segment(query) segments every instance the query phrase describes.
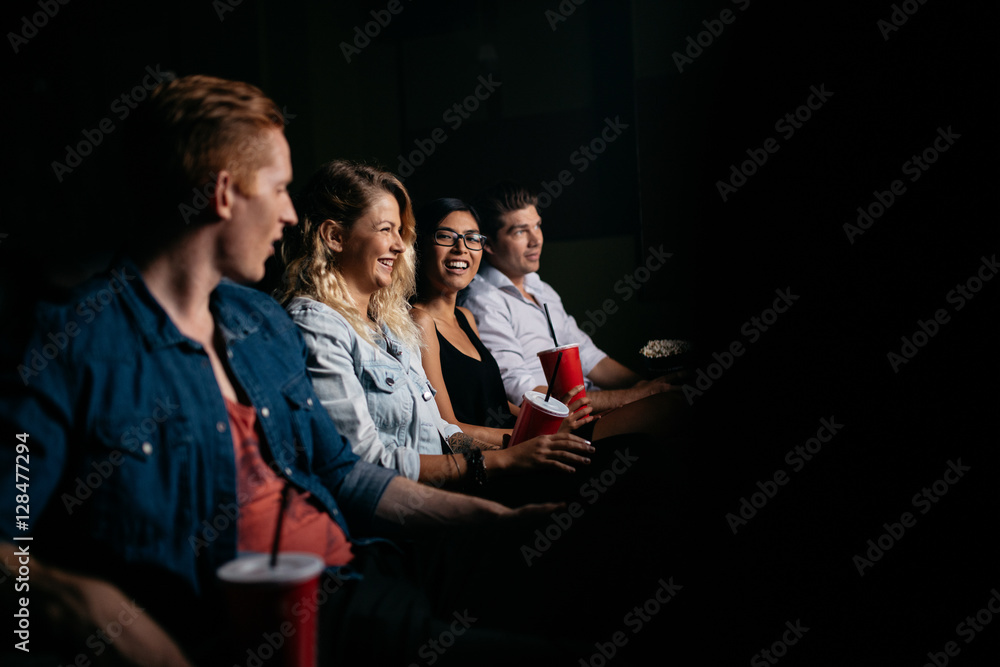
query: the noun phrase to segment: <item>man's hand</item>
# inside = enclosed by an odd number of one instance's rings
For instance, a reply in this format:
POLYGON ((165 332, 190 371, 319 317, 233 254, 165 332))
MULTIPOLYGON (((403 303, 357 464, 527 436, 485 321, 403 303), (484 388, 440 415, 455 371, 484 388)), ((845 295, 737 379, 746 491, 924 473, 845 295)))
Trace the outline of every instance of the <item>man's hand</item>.
POLYGON ((669 381, 665 375, 651 380, 644 380, 635 384, 633 388, 642 392, 647 392, 639 398, 660 393, 674 389, 674 387, 669 381))
POLYGON ((507 522, 512 522, 524 520, 532 520, 536 518, 546 516, 556 511, 564 509, 567 505, 564 503, 542 503, 540 504, 530 504, 515 508, 505 508, 505 512, 500 515, 499 520, 507 522))
MULTIPOLYGON (((32 620, 46 626, 48 633, 64 643, 70 650, 87 645, 87 641, 101 638, 98 632, 114 639, 110 644, 101 639, 102 643, 108 649, 97 655, 87 655, 91 665, 162 667, 187 667, 191 665, 178 646, 154 620, 116 587, 104 581, 44 566, 33 557, 30 563, 32 620)), ((8 543, 0 543, 0 563, 9 564, 17 562, 14 555, 15 547, 8 543)))

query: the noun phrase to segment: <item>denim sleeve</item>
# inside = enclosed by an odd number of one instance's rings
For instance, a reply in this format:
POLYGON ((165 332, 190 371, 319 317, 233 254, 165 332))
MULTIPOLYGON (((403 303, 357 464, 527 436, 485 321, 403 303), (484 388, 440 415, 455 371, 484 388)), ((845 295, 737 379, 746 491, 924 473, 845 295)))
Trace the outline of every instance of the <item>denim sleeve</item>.
POLYGON ((338 504, 342 507, 354 535, 364 535, 370 527, 377 506, 389 482, 400 473, 381 466, 359 461, 354 466, 341 485, 337 497, 338 504))
POLYGON ((524 393, 538 386, 546 384, 544 379, 540 380, 534 376, 533 360, 525 360, 523 348, 514 331, 513 324, 513 316, 509 305, 500 290, 490 285, 474 285, 474 289, 470 289, 463 304, 476 316, 480 339, 495 359, 499 367, 508 400, 515 405, 520 405, 524 393))
POLYGON ((352 341, 357 337, 348 323, 334 311, 317 304, 317 307, 305 306, 293 307, 290 314, 300 329, 309 351, 307 364, 315 392, 341 434, 349 440, 353 451, 364 461, 397 470, 414 481, 419 477, 420 459, 416 450, 404 448, 389 451, 380 440, 376 426, 369 412, 364 390, 355 372, 355 362, 352 352, 352 341))
MULTIPOLYGON (((0 540, 8 541, 15 536, 29 536, 32 531, 15 530, 17 484, 28 484, 30 501, 27 525, 32 527, 52 498, 66 464, 68 437, 74 408, 70 393, 71 382, 67 374, 64 352, 51 359, 39 353, 48 342, 43 336, 49 329, 38 329, 44 333, 33 336, 17 366, 6 367, 0 377, 0 428, 3 434, 0 438, 0 487, 5 491, 0 496, 0 540), (16 468, 21 463, 25 468, 16 468)), ((50 330, 63 331, 58 321, 50 330)))

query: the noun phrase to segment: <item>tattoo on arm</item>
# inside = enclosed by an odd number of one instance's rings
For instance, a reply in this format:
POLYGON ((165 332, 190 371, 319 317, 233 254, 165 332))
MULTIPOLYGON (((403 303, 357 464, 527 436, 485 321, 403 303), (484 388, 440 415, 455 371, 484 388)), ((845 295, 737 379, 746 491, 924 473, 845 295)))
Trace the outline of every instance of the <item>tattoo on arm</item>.
POLYGON ((498 445, 490 444, 476 439, 470 435, 460 432, 454 434, 448 438, 448 443, 455 453, 463 453, 470 450, 473 447, 478 447, 481 451, 501 449, 498 445))

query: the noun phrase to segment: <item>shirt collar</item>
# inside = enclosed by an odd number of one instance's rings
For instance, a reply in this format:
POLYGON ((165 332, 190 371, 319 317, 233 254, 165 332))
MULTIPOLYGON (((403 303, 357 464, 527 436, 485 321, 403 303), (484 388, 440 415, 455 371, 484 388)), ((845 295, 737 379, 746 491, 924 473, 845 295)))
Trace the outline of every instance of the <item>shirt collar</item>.
POLYGON ((149 291, 136 264, 130 258, 124 258, 113 264, 118 268, 112 269, 112 280, 117 278, 123 285, 121 297, 127 309, 131 311, 135 319, 137 328, 144 341, 152 348, 171 346, 188 340, 177 328, 167 314, 149 291))
MULTIPOLYGON (((515 296, 525 302, 534 305, 530 300, 526 299, 508 277, 490 264, 484 262, 480 267, 478 274, 488 283, 515 296)), ((536 271, 525 275, 524 285, 527 291, 538 297, 537 292, 537 287, 541 284, 541 280, 536 271)))
MULTIPOLYGON (((134 316, 139 333, 149 347, 155 349, 181 344, 189 344, 200 348, 200 344, 196 343, 181 333, 169 316, 148 289, 136 264, 130 258, 122 258, 112 266, 120 267, 112 270, 112 280, 116 279, 124 285, 121 294, 123 301, 134 316)), ((256 328, 253 322, 247 321, 247 315, 226 302, 219 293, 219 287, 211 292, 209 305, 225 340, 244 337, 256 328)), ((220 284, 232 282, 224 278, 220 284)))

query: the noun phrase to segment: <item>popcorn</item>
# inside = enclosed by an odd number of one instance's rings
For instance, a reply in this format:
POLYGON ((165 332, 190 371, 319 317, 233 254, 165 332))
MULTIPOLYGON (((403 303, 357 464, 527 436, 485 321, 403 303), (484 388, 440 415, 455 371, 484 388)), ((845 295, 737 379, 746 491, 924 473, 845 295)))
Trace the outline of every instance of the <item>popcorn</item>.
POLYGON ((691 351, 692 346, 688 341, 680 340, 650 340, 639 352, 647 358, 658 358, 676 355, 691 351))

